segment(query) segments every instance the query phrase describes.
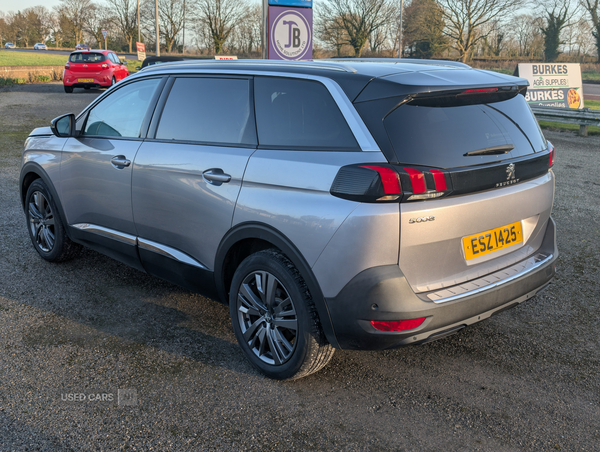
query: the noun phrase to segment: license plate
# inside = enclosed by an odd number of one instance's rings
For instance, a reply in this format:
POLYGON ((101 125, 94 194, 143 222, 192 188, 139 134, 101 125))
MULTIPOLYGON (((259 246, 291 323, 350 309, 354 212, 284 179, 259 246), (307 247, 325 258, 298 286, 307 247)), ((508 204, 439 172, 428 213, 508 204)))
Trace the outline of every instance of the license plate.
POLYGON ((507 247, 523 242, 523 238, 521 222, 517 222, 462 238, 465 257, 467 261, 478 257, 486 255, 507 247))
POLYGON ((94 79, 92 78, 79 78, 78 81, 80 83, 93 83, 94 81, 94 79))

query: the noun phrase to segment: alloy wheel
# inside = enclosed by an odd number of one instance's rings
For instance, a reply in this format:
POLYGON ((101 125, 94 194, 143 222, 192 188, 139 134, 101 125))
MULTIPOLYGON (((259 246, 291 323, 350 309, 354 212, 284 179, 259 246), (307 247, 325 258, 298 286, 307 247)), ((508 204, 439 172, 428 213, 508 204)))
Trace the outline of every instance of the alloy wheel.
POLYGON ((242 335, 252 352, 264 363, 272 365, 280 365, 289 360, 295 350, 298 334, 298 319, 293 300, 284 286, 273 274, 265 271, 255 271, 246 276, 240 287, 237 298, 237 312, 242 335))
POLYGON ((40 191, 36 191, 31 195, 28 207, 29 222, 32 235, 36 244, 42 252, 48 253, 53 250, 55 242, 55 221, 53 212, 47 198, 40 191))

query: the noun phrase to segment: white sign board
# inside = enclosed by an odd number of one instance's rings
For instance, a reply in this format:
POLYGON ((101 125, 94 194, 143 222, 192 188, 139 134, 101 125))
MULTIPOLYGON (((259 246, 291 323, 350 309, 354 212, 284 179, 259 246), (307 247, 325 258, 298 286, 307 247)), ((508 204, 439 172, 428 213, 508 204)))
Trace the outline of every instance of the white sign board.
POLYGON ((526 98, 527 102, 532 105, 559 107, 564 107, 576 109, 580 109, 584 107, 581 73, 580 64, 556 63, 533 63, 521 64, 518 64, 518 76, 528 80, 530 85, 527 91, 526 98))
POLYGON ((229 56, 215 55, 215 60, 237 60, 237 56, 229 56))
POLYGON ((107 38, 107 30, 102 30, 102 35, 103 35, 105 42, 107 38))

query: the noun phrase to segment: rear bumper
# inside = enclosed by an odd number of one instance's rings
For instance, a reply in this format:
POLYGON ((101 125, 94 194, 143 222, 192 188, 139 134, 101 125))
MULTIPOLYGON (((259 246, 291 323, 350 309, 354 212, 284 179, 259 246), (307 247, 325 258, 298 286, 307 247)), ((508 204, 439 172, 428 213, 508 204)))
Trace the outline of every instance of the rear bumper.
POLYGON ((415 294, 397 265, 391 265, 371 268, 360 273, 349 282, 335 298, 326 299, 338 344, 344 349, 378 350, 432 341, 453 333, 467 326, 480 321, 531 298, 550 283, 555 273, 555 262, 558 256, 554 221, 550 217, 541 247, 536 253, 545 257, 533 266, 529 265, 522 275, 515 275, 504 282, 496 283, 443 302, 435 302, 425 294, 415 294), (385 332, 376 330, 371 324, 371 320, 387 321, 412 319, 426 317, 421 326, 412 330, 399 332, 385 332))
POLYGON ((104 87, 111 86, 112 77, 109 73, 105 74, 94 74, 93 75, 89 74, 70 74, 63 77, 63 84, 70 87, 77 88, 85 88, 104 87), (91 82, 79 82, 79 79, 89 79, 94 80, 91 82))

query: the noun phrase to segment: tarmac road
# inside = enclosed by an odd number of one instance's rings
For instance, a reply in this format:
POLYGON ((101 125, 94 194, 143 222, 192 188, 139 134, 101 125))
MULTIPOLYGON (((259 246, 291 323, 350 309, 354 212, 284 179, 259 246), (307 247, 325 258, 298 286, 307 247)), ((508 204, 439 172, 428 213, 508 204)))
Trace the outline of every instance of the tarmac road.
POLYGON ((379 352, 338 352, 323 371, 296 382, 275 382, 260 376, 245 360, 236 343, 225 306, 166 283, 89 250, 73 261, 55 266, 40 259, 30 244, 17 192, 21 146, 30 130, 65 112, 78 112, 101 91, 78 91, 65 95, 60 84, 19 86, 0 90, 0 451, 142 450, 173 451, 221 450, 510 451, 598 451, 600 447, 600 244, 600 138, 563 133, 546 133, 557 148, 555 209, 560 255, 556 279, 546 291, 524 304, 432 344, 379 352))

